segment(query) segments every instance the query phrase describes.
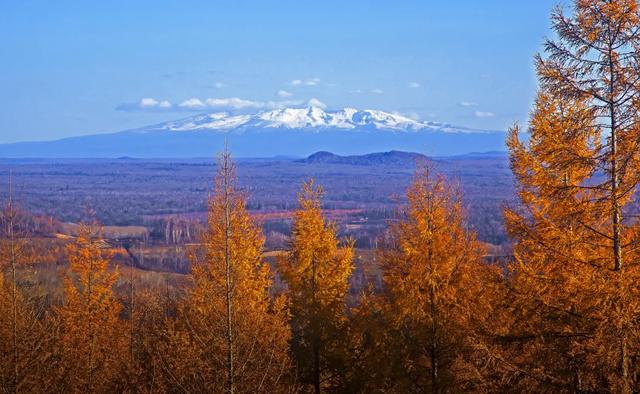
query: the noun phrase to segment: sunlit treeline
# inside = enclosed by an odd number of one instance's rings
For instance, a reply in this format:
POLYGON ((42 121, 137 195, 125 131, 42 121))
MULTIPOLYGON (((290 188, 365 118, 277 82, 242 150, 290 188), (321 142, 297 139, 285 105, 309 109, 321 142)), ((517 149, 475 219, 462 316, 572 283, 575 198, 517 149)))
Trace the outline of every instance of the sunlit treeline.
POLYGON ((353 241, 337 239, 335 224, 324 219, 321 207, 322 189, 312 181, 302 184, 288 249, 275 266, 287 289, 276 294, 273 284, 275 272, 263 261, 264 235, 247 212, 245 195, 236 186, 234 166, 228 153, 222 154, 209 207, 208 225, 199 250, 192 251, 192 283, 178 299, 166 297, 162 288, 141 292, 132 281, 126 295, 113 291, 120 274, 109 265, 113 250, 100 238, 100 226, 86 224, 66 249, 68 264, 62 304, 47 305, 13 276, 24 265, 37 260, 27 238, 18 234, 17 212, 11 201, 4 211, 2 257, 7 263, 2 284, 2 387, 9 392, 258 392, 340 391, 345 392, 440 390, 485 387, 486 360, 483 349, 475 348, 492 328, 492 302, 501 290, 500 270, 483 264, 483 247, 466 227, 459 193, 427 167, 416 173, 401 220, 392 224, 379 254, 384 274, 384 293, 365 289, 356 306, 347 306, 349 279, 353 271, 353 241))

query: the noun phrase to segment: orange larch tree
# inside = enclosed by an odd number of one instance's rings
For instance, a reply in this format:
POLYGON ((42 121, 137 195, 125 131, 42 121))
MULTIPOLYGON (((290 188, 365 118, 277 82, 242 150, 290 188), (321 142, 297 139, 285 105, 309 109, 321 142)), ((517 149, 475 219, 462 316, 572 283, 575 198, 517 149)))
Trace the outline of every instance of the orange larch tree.
POLYGON ((528 141, 523 141, 519 127, 512 128, 508 141, 521 204, 505 211, 507 228, 515 243, 515 260, 511 284, 515 312, 510 334, 502 338, 513 350, 513 370, 524 385, 578 391, 607 391, 630 392, 637 389, 638 321, 640 314, 638 231, 633 205, 640 176, 640 124, 638 114, 640 102, 640 20, 637 1, 632 0, 575 0, 573 16, 568 17, 558 8, 551 18, 558 39, 545 42, 545 56, 538 56, 536 61, 540 87, 530 122, 528 141))
POLYGON ((214 192, 209 202, 208 228, 202 240, 204 251, 193 255, 193 272, 194 286, 189 292, 178 317, 178 324, 186 327, 182 330, 172 330, 173 346, 178 356, 173 360, 178 385, 191 391, 236 392, 266 392, 283 391, 286 384, 290 384, 289 375, 291 365, 288 348, 290 333, 287 320, 286 300, 282 297, 275 297, 270 294, 273 278, 269 265, 262 259, 264 239, 261 229, 247 213, 245 195, 237 186, 234 165, 226 150, 219 160, 214 192))
POLYGON ((43 324, 41 310, 33 295, 24 291, 22 284, 28 282, 30 267, 35 258, 34 251, 29 239, 29 234, 25 229, 26 215, 16 206, 10 186, 8 202, 0 212, 0 317, 0 377, 0 386, 6 392, 11 393, 33 391, 43 383, 46 367, 49 361, 47 356, 51 342, 43 324))
POLYGON ((125 328, 119 318, 121 307, 114 294, 113 287, 118 277, 117 270, 110 269, 109 264, 112 255, 109 245, 99 237, 99 230, 96 226, 82 225, 75 241, 67 246, 67 254, 69 262, 69 271, 64 280, 64 304, 56 309, 60 325, 60 375, 58 389, 73 392, 111 392, 119 387, 122 369, 126 364, 125 360, 126 338, 123 334, 125 328))
POLYGON ((484 342, 484 335, 491 310, 491 303, 499 273, 483 263, 484 248, 476 238, 475 233, 467 228, 460 193, 441 176, 432 176, 429 166, 418 170, 407 192, 408 205, 400 220, 391 225, 385 249, 379 252, 383 271, 384 299, 380 308, 387 333, 385 338, 389 363, 394 365, 387 380, 396 392, 446 392, 479 391, 485 383, 483 376, 486 368, 480 347, 484 342))
POLYGON ((317 394, 325 387, 337 386, 344 366, 347 336, 346 328, 346 297, 349 287, 349 279, 353 269, 353 243, 348 241, 346 245, 341 246, 336 234, 336 225, 324 219, 321 207, 322 189, 310 181, 304 184, 298 196, 299 208, 294 215, 290 249, 287 254, 279 263, 279 271, 287 286, 291 309, 292 348, 297 364, 298 372, 302 384, 311 386, 317 394))

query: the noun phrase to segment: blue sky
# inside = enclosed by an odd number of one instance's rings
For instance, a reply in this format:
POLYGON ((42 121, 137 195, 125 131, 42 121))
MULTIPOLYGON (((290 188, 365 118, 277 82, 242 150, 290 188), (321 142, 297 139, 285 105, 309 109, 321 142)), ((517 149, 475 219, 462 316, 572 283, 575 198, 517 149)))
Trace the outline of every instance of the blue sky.
POLYGON ((0 142, 54 139, 77 135, 112 132, 180 118, 202 110, 197 99, 210 110, 253 110, 305 103, 314 98, 333 110, 347 106, 396 112, 417 118, 477 128, 504 129, 515 121, 525 122, 536 86, 531 57, 540 50, 543 38, 549 35, 549 11, 562 1, 463 0, 453 1, 267 1, 20 1, 0 1, 0 142))

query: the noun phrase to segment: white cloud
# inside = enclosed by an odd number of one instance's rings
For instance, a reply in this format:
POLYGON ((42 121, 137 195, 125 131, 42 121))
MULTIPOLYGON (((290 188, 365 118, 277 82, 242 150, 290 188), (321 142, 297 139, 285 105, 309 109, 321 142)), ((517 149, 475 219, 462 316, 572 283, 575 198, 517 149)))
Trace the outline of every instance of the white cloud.
POLYGON ((276 94, 278 97, 285 98, 291 97, 293 94, 287 91, 283 90, 278 90, 276 94))
POLYGON ((149 108, 157 106, 159 102, 156 100, 152 98, 144 98, 139 101, 139 106, 142 108, 149 108))
POLYGON ((421 86, 421 84, 417 82, 413 81, 415 82, 410 82, 408 85, 409 88, 414 88, 412 89, 420 88, 421 86))
POLYGON ((382 89, 376 88, 369 91, 373 94, 382 94, 385 92, 382 89))
POLYGON ((360 89, 352 89, 354 90, 350 90, 349 93, 354 94, 358 94, 362 93, 362 90, 360 89))
POLYGON ((283 108, 289 106, 297 106, 302 104, 303 102, 299 100, 268 101, 256 101, 243 99, 235 97, 233 98, 210 98, 203 101, 207 109, 229 109, 233 110, 254 109, 274 109, 283 108))
POLYGON ((208 98, 203 100, 196 98, 192 98, 182 102, 178 106, 179 108, 189 110, 216 109, 230 109, 234 110, 253 109, 270 109, 281 108, 289 105, 300 104, 300 101, 282 101, 278 102, 274 101, 256 101, 243 99, 236 97, 230 98, 208 98))
POLYGON ((173 105, 167 100, 157 100, 153 98, 141 98, 138 102, 134 103, 126 103, 121 105, 116 108, 117 110, 126 111, 147 110, 151 111, 158 110, 166 110, 172 108, 173 105))
POLYGON ((306 81, 305 80, 305 85, 310 86, 315 86, 319 84, 320 80, 319 78, 313 78, 306 81))
POLYGON ((308 102, 308 106, 321 108, 322 109, 326 109, 327 106, 321 101, 315 98, 311 98, 308 102))
POLYGON ((485 118, 494 117, 494 113, 493 112, 481 111, 475 111, 475 116, 481 118, 485 118))
POLYGON ((294 79, 289 83, 293 86, 298 86, 302 85, 309 86, 315 86, 319 85, 320 81, 320 78, 315 77, 317 78, 312 78, 304 80, 298 79, 294 79))
MULTIPOLYGON (((194 111, 217 110, 235 110, 239 111, 256 110, 271 110, 289 107, 316 106, 314 107, 326 108, 326 105, 314 97, 307 102, 300 100, 284 100, 276 101, 272 100, 266 101, 249 100, 235 97, 229 98, 209 98, 205 99, 195 98, 191 98, 183 101, 178 104, 174 104, 165 100, 160 101, 152 98, 144 98, 135 103, 129 103, 120 105, 115 109, 123 111, 194 111)), ((284 96, 278 95, 284 98, 284 96)))
POLYGON ((223 88, 227 86, 225 83, 221 82, 216 82, 214 85, 214 87, 219 89, 222 88, 223 88))
POLYGON ((254 108, 262 106, 262 103, 254 101, 242 99, 236 97, 232 98, 209 98, 205 100, 206 106, 212 108, 232 108, 237 109, 254 108))
POLYGON ((178 107, 188 109, 203 109, 205 106, 204 102, 197 98, 192 98, 181 102, 178 106, 178 107))
POLYGON ((478 106, 478 103, 470 101, 461 101, 463 102, 459 102, 459 105, 463 107, 474 107, 478 106))

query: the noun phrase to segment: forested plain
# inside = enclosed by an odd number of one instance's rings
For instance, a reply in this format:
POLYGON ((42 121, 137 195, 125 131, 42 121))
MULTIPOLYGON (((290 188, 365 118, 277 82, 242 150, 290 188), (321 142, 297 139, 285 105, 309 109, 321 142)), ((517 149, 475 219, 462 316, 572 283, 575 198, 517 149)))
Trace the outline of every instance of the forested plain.
MULTIPOLYGON (((544 42, 544 53, 535 58, 539 86, 527 127, 514 125, 507 134, 508 162, 496 167, 496 158, 465 158, 475 164, 455 173, 447 160, 422 161, 381 171, 378 166, 351 166, 349 176, 338 164, 271 161, 236 165, 227 149, 219 155, 215 168, 209 163, 144 162, 158 172, 153 180, 139 173, 139 185, 157 185, 155 190, 116 187, 122 166, 137 164, 131 158, 95 164, 106 177, 93 177, 93 195, 71 180, 41 192, 24 169, 41 168, 30 175, 45 181, 58 164, 24 163, 8 184, 0 241, 0 386, 4 392, 227 392, 389 392, 393 393, 502 392, 632 393, 640 391, 640 281, 637 188, 640 178, 640 16, 636 0, 575 0, 570 15, 557 8, 550 17, 557 38, 544 42), (187 255, 189 265, 160 274, 144 268, 145 243, 160 240, 187 255), (264 184, 251 184, 256 173, 241 172, 249 164, 275 176, 266 181, 272 192, 266 197, 264 184), (213 180, 180 180, 198 164, 213 180), (380 221, 368 237, 360 236, 371 216, 380 221), (164 193, 159 211, 149 212, 159 188, 164 193), (491 176, 470 176, 490 167, 501 177, 491 176), (495 221, 504 232, 482 229, 495 221), (299 169, 312 168, 315 180, 299 169)), ((86 162, 76 176, 96 173, 86 162)))

